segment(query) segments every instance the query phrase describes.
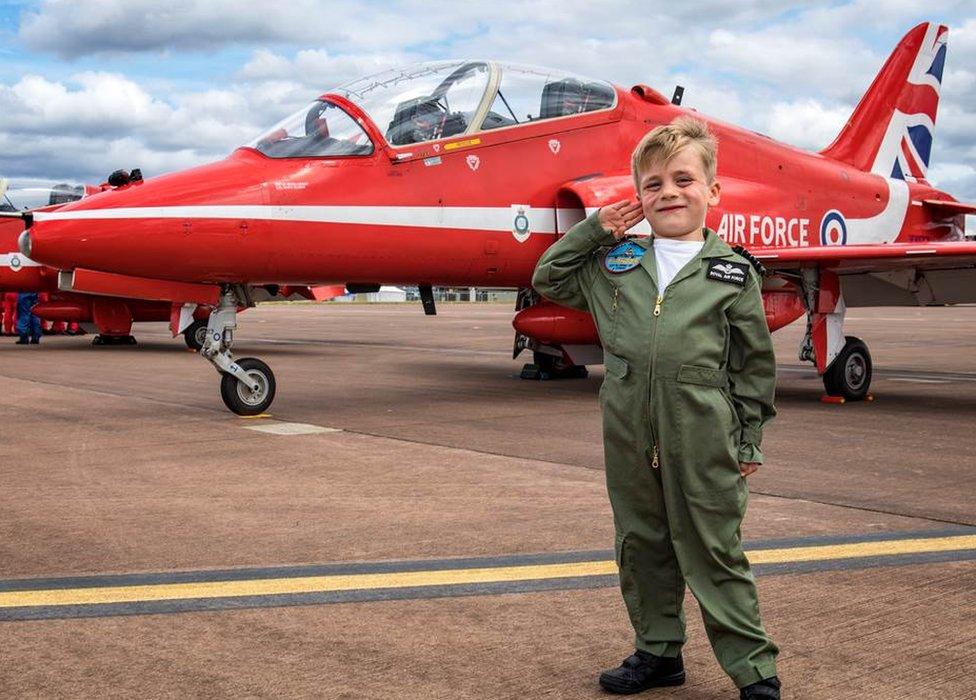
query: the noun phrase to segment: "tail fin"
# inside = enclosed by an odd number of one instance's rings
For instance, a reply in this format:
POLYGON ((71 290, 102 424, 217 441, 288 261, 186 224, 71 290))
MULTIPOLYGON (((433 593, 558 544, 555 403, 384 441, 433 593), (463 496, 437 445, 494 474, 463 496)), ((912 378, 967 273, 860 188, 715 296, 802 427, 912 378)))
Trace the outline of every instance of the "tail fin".
POLYGON ((834 142, 822 151, 823 155, 886 177, 915 181, 924 179, 928 168, 947 46, 948 27, 933 23, 922 23, 906 34, 888 59, 834 142))

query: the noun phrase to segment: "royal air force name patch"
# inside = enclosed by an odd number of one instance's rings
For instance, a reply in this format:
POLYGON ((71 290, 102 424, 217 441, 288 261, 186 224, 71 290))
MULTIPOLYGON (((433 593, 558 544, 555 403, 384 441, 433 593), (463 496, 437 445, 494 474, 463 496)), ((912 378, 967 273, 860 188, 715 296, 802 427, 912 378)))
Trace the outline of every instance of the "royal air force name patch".
POLYGON ((744 286, 748 276, 748 264, 733 262, 719 259, 720 260, 712 260, 708 265, 706 275, 708 279, 744 286))
POLYGON ((607 253, 604 259, 604 267, 611 273, 617 274, 629 271, 639 266, 642 258, 646 252, 644 248, 630 241, 626 241, 611 248, 607 253))

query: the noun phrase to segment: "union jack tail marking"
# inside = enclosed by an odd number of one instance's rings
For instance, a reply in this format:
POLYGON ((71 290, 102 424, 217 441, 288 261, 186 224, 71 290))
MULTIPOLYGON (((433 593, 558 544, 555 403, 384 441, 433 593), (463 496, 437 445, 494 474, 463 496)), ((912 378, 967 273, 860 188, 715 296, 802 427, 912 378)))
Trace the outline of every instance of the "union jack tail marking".
POLYGON ((822 154, 886 177, 911 181, 924 180, 929 165, 936 117, 947 50, 948 28, 934 23, 923 23, 911 30, 899 43, 856 108, 852 116, 836 139, 822 154))

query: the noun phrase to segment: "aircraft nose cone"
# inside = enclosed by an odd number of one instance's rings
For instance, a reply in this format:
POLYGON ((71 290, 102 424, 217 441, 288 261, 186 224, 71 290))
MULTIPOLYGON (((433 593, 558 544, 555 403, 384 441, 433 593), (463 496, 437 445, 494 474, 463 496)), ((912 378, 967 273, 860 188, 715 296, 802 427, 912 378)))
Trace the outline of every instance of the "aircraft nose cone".
POLYGON ((18 238, 18 248, 23 255, 29 258, 31 257, 31 239, 29 231, 25 230, 20 235, 18 238))

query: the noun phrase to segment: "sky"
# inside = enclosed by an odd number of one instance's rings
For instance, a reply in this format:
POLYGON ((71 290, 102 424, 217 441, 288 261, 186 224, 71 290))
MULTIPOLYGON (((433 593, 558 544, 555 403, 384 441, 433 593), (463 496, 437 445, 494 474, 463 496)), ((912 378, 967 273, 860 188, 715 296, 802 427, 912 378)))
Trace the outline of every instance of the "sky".
POLYGON ((796 2, 773 0, 703 0, 687 3, 650 0, 491 0, 445 5, 419 1, 294 0, 289 2, 238 0, 18 0, 0 3, 0 175, 18 186, 41 182, 102 182, 112 170, 140 167, 146 177, 219 159, 330 88, 371 73, 415 61, 457 58, 487 58, 560 68, 627 87, 643 82, 670 96, 676 83, 685 87, 684 105, 805 149, 821 150, 833 139, 900 38, 921 21, 936 21, 949 26, 948 51, 928 179, 960 200, 976 201, 976 4, 970 1, 856 0, 849 2, 796 2))

